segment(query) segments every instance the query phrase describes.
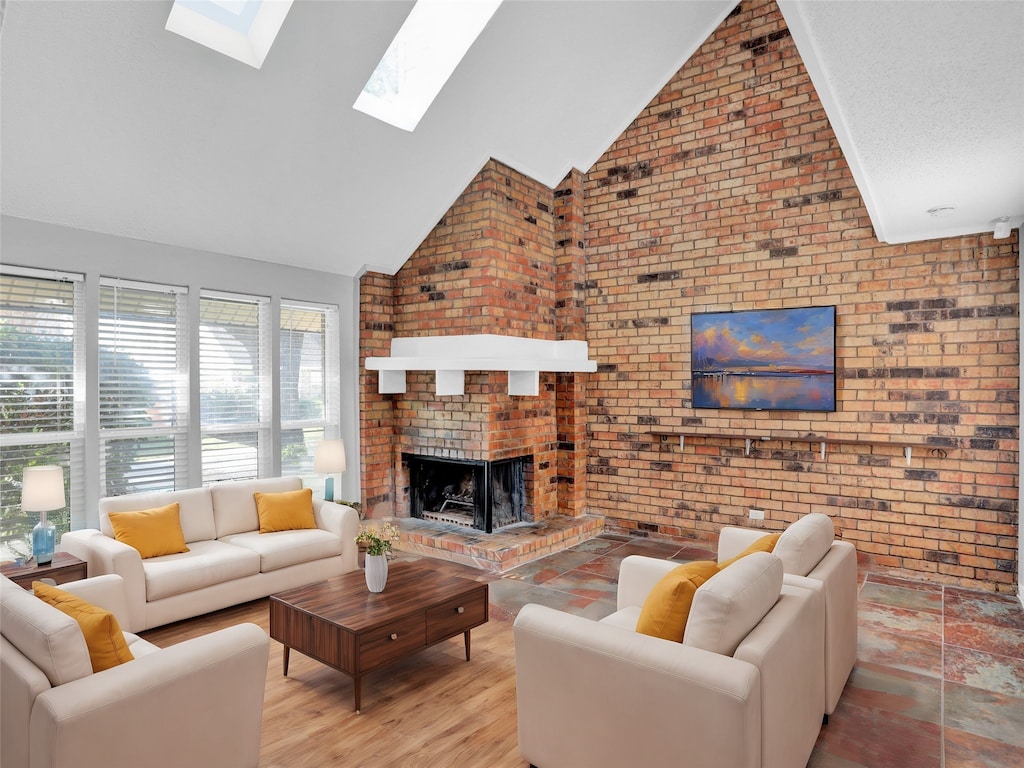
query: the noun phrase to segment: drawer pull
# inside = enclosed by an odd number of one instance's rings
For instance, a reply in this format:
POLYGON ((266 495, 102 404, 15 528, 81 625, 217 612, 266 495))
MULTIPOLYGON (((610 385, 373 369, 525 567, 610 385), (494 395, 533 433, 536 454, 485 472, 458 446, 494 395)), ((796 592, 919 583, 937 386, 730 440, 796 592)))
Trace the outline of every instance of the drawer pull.
POLYGON ((390 635, 390 639, 393 641, 398 639, 398 635, 397 633, 393 633, 390 635))
POLYGON ((465 612, 465 608, 463 606, 459 606, 455 609, 458 614, 462 614, 465 612))

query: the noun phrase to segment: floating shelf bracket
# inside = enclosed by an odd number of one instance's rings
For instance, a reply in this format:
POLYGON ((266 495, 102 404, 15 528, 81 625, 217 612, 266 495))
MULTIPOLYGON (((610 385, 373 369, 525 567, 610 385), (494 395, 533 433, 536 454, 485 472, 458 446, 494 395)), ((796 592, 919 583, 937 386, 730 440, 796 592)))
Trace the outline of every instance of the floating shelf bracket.
POLYGON ((652 431, 652 435, 657 435, 664 439, 678 437, 680 449, 684 448, 688 437, 689 438, 743 439, 744 443, 744 452, 749 458, 754 442, 782 441, 805 442, 818 445, 818 451, 822 461, 826 459, 829 443, 855 445, 896 447, 902 449, 907 466, 912 466, 913 448, 928 448, 927 443, 909 444, 902 442, 836 437, 829 437, 821 435, 766 435, 751 437, 745 435, 713 432, 692 432, 686 433, 671 431, 652 431))

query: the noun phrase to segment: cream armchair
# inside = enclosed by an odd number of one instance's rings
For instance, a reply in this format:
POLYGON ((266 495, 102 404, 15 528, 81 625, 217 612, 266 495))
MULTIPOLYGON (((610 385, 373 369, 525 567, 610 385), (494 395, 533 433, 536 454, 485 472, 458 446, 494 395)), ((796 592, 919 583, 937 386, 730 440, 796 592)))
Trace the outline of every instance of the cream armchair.
MULTIPOLYGON (((84 638, 76 621, 7 579, 0 576, 0 706, 0 763, 6 768, 101 768, 114 768, 144 765, 150 768, 257 766, 268 653, 268 636, 255 624, 242 624, 162 649, 126 632, 125 636, 135 660, 93 674, 84 638)), ((61 585, 65 590, 108 610, 120 620, 128 615, 123 579, 114 574, 61 585)))
MULTIPOLYGON (((823 711, 826 718, 834 712, 857 658, 857 604, 858 594, 856 549, 851 543, 835 539, 833 522, 826 514, 810 513, 788 527, 783 533, 773 551, 782 561, 785 575, 783 583, 820 593, 824 602, 825 618, 824 662, 825 666, 823 711)), ((721 562, 734 556, 765 534, 765 530, 725 527, 720 533, 717 561, 721 562)))
POLYGON ((684 765, 688 768, 797 768, 806 764, 821 726, 823 612, 819 593, 782 585, 782 567, 777 557, 763 552, 747 556, 707 581, 696 591, 682 644, 634 632, 643 601, 659 579, 679 563, 637 556, 626 557, 620 568, 617 612, 599 622, 533 604, 523 606, 514 624, 520 755, 539 768, 595 768, 631 765, 653 768, 684 765), (707 650, 721 639, 723 648, 707 650))

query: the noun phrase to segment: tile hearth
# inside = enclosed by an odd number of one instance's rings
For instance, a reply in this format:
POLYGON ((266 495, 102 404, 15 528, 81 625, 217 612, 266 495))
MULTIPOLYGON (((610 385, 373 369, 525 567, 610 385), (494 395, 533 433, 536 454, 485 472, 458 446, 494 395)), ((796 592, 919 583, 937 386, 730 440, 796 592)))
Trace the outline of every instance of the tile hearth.
POLYGON ((395 518, 391 520, 401 531, 400 549, 405 552, 445 559, 493 573, 502 573, 523 564, 561 551, 595 537, 604 530, 603 517, 587 515, 576 517, 556 515, 538 521, 519 523, 505 527, 490 534, 461 525, 413 518, 395 518))

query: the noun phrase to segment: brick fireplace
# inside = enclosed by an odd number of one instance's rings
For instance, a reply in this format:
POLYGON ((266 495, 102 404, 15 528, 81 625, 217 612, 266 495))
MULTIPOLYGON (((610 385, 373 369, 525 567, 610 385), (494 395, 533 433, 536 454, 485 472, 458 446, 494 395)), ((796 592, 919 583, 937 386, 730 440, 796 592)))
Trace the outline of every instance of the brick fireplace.
POLYGON ((530 477, 523 490, 522 521, 540 525, 551 517, 583 518, 585 493, 585 374, 541 372, 537 396, 509 396, 506 371, 466 371, 463 395, 437 396, 433 371, 408 371, 404 394, 378 394, 378 372, 365 370, 367 357, 387 357, 392 338, 476 334, 497 334, 544 340, 584 339, 581 174, 573 171, 555 191, 490 160, 396 276, 366 273, 360 281, 361 449, 365 509, 370 516, 412 517, 409 456, 424 457, 442 461, 492 465, 523 457, 528 463, 530 477))

